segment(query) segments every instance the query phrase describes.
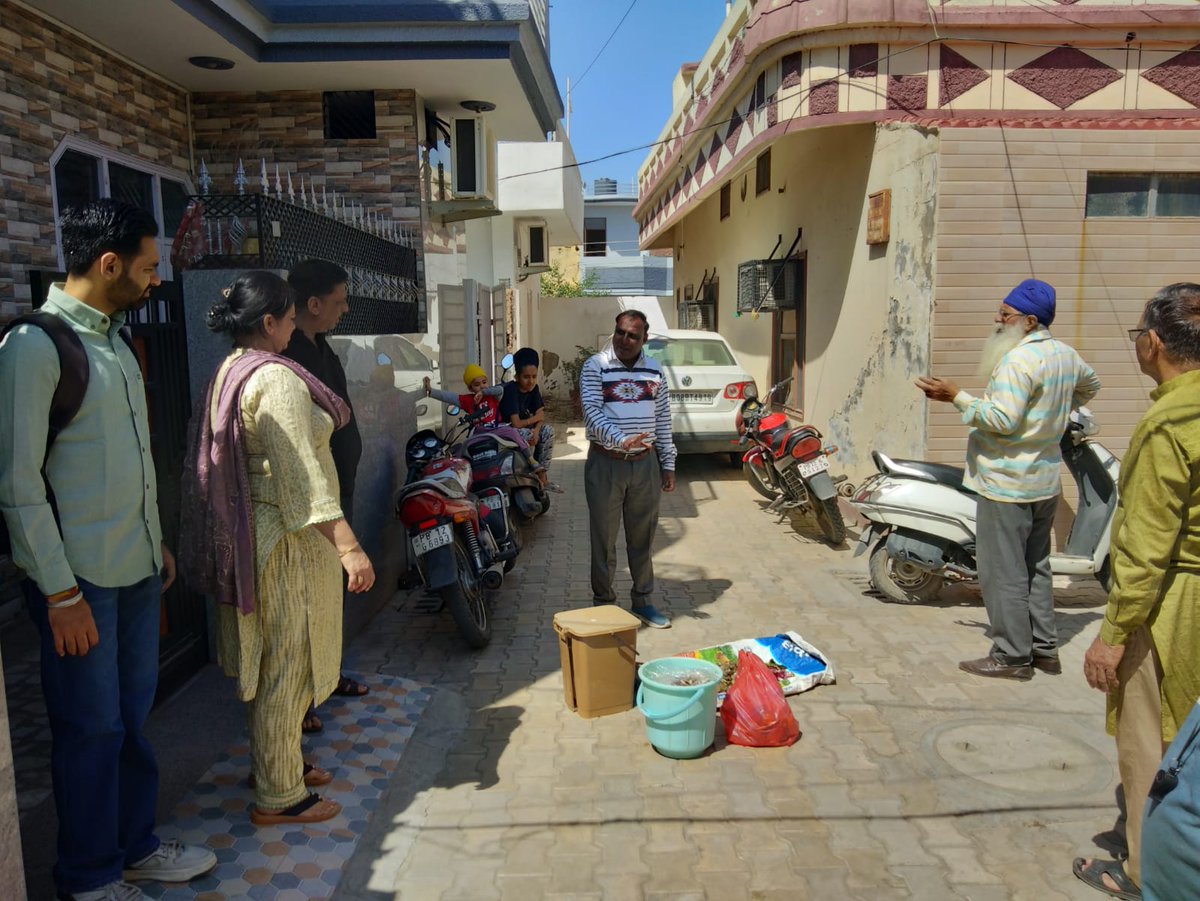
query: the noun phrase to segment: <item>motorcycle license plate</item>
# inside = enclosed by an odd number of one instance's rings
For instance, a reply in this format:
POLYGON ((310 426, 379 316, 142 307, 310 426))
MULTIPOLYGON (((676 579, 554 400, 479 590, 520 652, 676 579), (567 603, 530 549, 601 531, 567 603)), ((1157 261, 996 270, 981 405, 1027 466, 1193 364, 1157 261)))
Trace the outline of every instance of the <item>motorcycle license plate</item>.
POLYGON ((437 548, 450 544, 452 540, 451 525, 445 524, 413 535, 411 539, 414 550, 418 555, 427 553, 437 548))
POLYGON ((797 466, 799 473, 802 477, 808 478, 821 472, 828 470, 829 466, 828 458, 823 455, 808 461, 798 461, 797 466))
POLYGON ((497 494, 487 495, 482 498, 482 504, 490 510, 500 510, 503 506, 503 498, 497 494))

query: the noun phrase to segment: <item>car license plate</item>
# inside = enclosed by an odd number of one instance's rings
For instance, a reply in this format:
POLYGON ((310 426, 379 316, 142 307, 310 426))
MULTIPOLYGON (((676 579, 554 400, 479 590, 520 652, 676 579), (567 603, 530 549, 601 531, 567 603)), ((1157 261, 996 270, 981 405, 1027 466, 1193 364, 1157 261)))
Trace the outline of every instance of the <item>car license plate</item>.
POLYGON ((452 540, 451 526, 447 523, 428 530, 414 534, 411 539, 414 550, 418 555, 427 553, 437 548, 450 544, 452 540))
POLYGON ((802 477, 809 478, 821 472, 828 470, 829 464, 827 457, 822 455, 814 459, 807 461, 799 461, 797 465, 799 473, 802 477))
POLYGON ((491 494, 483 497, 482 502, 484 506, 493 511, 502 509, 503 505, 503 499, 501 495, 497 494, 491 494))
POLYGON ((671 392, 670 399, 673 404, 711 404, 714 393, 709 392, 671 392))

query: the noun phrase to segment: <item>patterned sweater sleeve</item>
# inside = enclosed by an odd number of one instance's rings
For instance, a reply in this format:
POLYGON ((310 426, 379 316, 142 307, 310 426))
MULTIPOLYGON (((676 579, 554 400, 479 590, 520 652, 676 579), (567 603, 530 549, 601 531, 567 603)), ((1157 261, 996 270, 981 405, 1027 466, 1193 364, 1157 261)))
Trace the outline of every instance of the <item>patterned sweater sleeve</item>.
POLYGON ((674 471, 676 463, 677 450, 673 442, 671 423, 670 393, 665 376, 660 373, 660 389, 655 399, 655 445, 661 469, 665 471, 674 471))
POLYGON ((264 448, 275 489, 275 498, 286 529, 296 531, 312 524, 336 520, 342 517, 336 472, 328 443, 316 441, 313 429, 314 403, 307 387, 294 373, 282 366, 266 366, 256 377, 261 380, 260 396, 254 413, 257 429, 264 448))
POLYGON ((617 447, 626 437, 622 430, 605 415, 604 408, 603 377, 598 354, 587 360, 582 367, 579 387, 581 404, 587 430, 591 434, 597 436, 604 445, 610 447, 617 447))

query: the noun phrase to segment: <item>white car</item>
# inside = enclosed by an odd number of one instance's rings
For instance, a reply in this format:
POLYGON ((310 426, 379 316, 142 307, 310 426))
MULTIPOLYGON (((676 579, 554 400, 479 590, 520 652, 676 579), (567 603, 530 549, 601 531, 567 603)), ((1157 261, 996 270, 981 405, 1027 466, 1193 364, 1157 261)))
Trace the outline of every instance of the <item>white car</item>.
POLYGON ((673 439, 680 453, 728 453, 740 463, 736 415, 745 397, 745 389, 755 381, 740 364, 729 345, 719 333, 700 330, 675 329, 651 335, 644 347, 645 353, 662 365, 670 391, 673 439))

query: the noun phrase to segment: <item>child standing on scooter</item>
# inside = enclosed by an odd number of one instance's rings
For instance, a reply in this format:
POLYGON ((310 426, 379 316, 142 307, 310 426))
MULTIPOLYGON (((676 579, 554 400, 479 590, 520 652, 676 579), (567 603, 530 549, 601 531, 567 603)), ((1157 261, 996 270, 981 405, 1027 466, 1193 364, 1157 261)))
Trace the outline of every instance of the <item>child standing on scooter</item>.
POLYGON ((470 364, 464 369, 463 380, 470 393, 456 395, 450 392, 432 388, 429 377, 423 378, 423 385, 427 396, 449 405, 457 405, 466 413, 473 413, 482 408, 488 408, 489 414, 481 420, 480 425, 494 425, 500 421, 498 417, 499 411, 500 399, 504 392, 503 386, 488 386, 487 376, 483 368, 475 364, 470 364))
POLYGON ((542 468, 538 473, 543 485, 554 490, 558 488, 549 483, 548 470, 552 458, 554 435, 553 429, 545 420, 545 408, 538 384, 539 356, 533 348, 523 347, 516 351, 513 358, 515 373, 514 381, 505 383, 499 408, 500 420, 511 425, 520 431, 532 448, 536 459, 542 468))

